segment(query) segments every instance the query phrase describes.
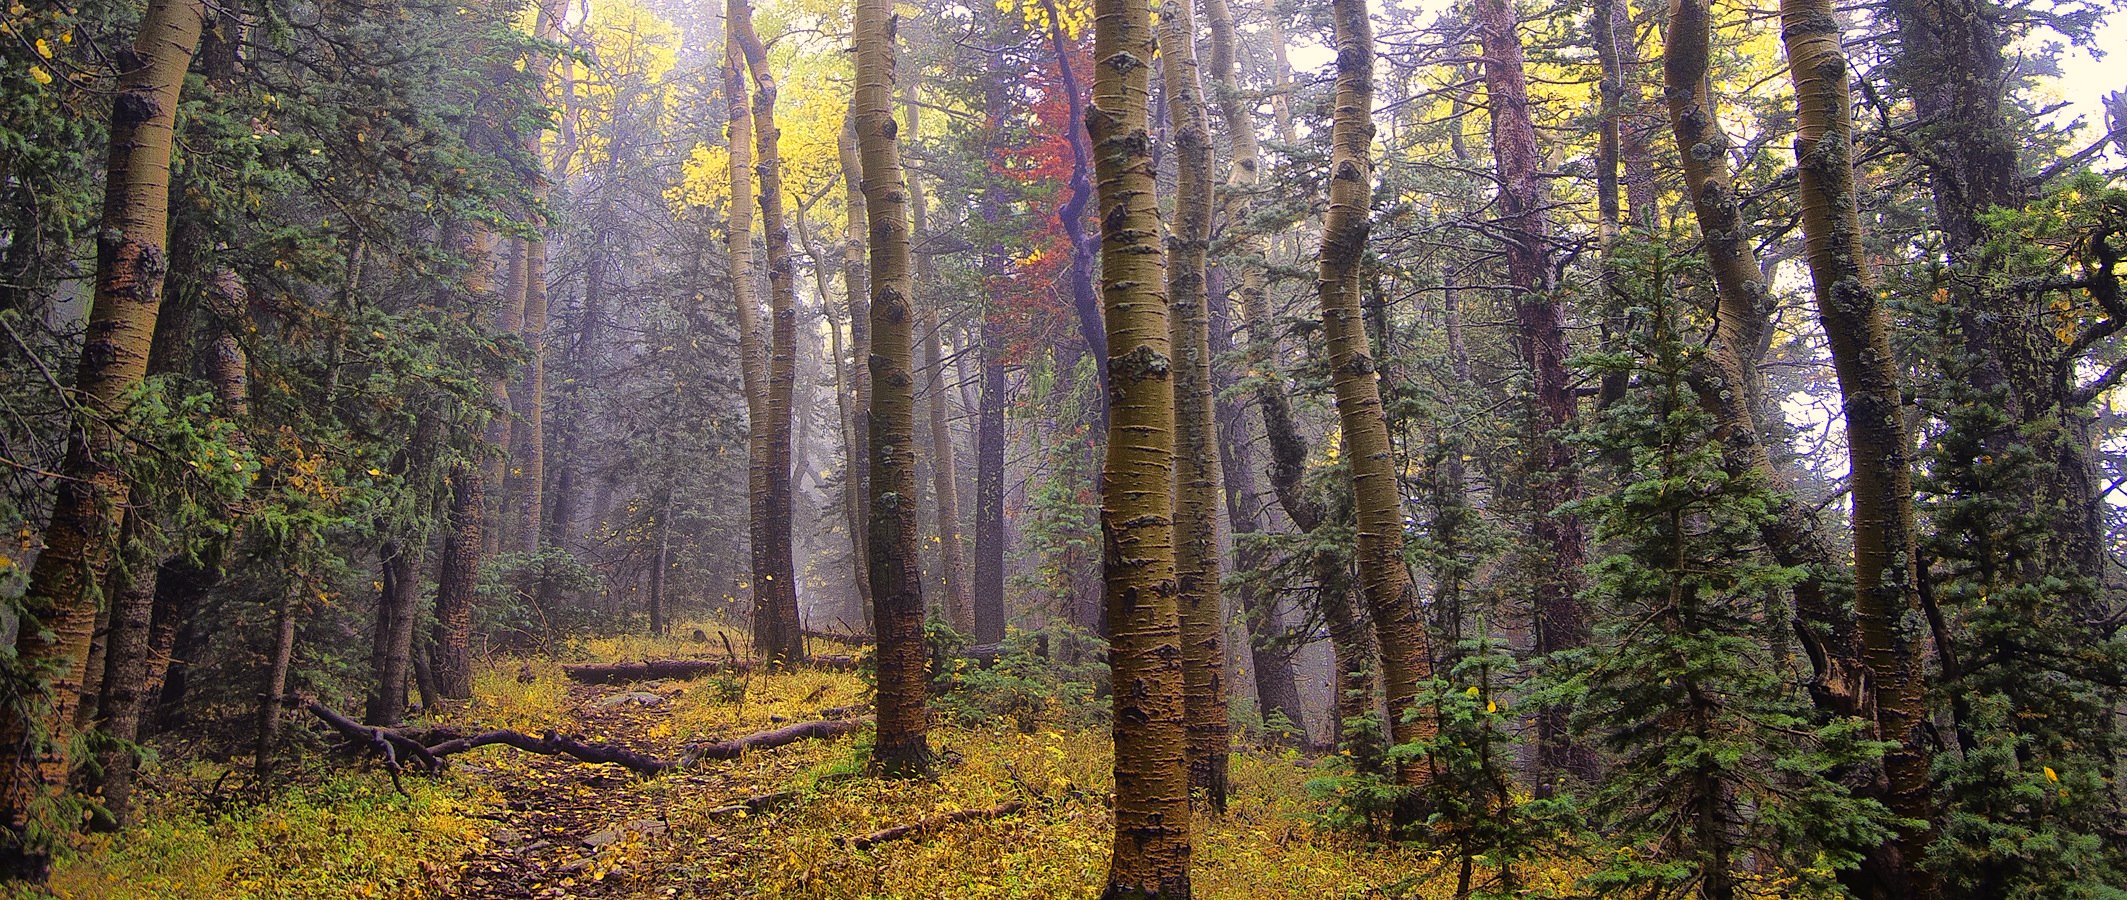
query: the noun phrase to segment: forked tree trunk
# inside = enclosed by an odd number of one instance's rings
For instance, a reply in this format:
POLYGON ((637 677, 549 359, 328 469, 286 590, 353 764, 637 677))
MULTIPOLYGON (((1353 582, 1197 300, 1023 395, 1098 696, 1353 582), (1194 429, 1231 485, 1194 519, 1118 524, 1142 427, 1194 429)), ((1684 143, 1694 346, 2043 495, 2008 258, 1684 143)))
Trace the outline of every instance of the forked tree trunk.
POLYGON ((1173 527, 1174 408, 1171 333, 1149 126, 1149 82, 1155 41, 1146 0, 1097 0, 1095 7, 1095 79, 1086 121, 1095 156, 1102 227, 1101 284, 1109 358, 1110 409, 1101 494, 1104 594, 1110 633, 1114 715, 1115 833, 1105 898, 1184 898, 1190 894, 1191 819, 1173 527))
POLYGON ((121 71, 113 110, 94 296, 75 382, 77 400, 90 414, 74 424, 44 542, 23 597, 15 647, 17 669, 41 674, 35 690, 0 709, 0 750, 14 763, 0 768, 0 821, 9 833, 0 854, 0 876, 42 881, 49 867, 49 835, 64 833, 69 823, 35 821, 48 812, 50 793, 67 782, 71 725, 99 604, 95 595, 114 550, 116 513, 126 506, 130 488, 114 464, 123 439, 108 423, 122 412, 128 394, 143 378, 166 273, 170 163, 175 116, 187 69, 200 41, 205 4, 192 0, 150 0, 134 45, 116 60, 121 71))
MULTIPOLYGON (((1337 46, 1336 102, 1331 134, 1329 205, 1325 216, 1317 286, 1341 431, 1350 469, 1357 533, 1356 559, 1362 596, 1376 634, 1392 735, 1399 745, 1430 739, 1437 729, 1430 711, 1417 708, 1418 694, 1432 677, 1429 642, 1403 553, 1403 520, 1400 488, 1376 371, 1363 318, 1361 266, 1368 232, 1371 191, 1372 32, 1364 0, 1332 0, 1331 11, 1337 46)), ((1422 786, 1431 771, 1424 760, 1408 758, 1395 765, 1398 784, 1422 786)))
POLYGON ((364 723, 372 726, 395 727, 401 724, 408 704, 407 686, 409 682, 415 627, 418 609, 418 549, 400 541, 389 541, 381 549, 382 582, 372 658, 374 684, 365 710, 364 723))
POLYGON ((1851 614, 1836 597, 1838 563, 1815 528, 1814 515, 1785 490, 1790 481, 1775 466, 1757 417, 1763 407, 1763 390, 1755 359, 1773 307, 1728 165, 1729 143, 1714 110, 1709 80, 1711 13, 1707 0, 1677 0, 1671 4, 1664 56, 1665 98, 1680 154, 1686 191, 1692 201, 1703 238, 1703 250, 1716 284, 1715 328, 1707 344, 1713 372, 1693 379, 1701 400, 1720 424, 1727 469, 1734 473, 1752 472, 1778 491, 1776 504, 1762 531, 1770 553, 1781 565, 1800 567, 1806 575, 1793 588, 1799 634, 1813 664, 1812 698, 1827 715, 1861 716, 1866 714, 1861 662, 1851 614))
MULTIPOLYGON (((1544 654, 1587 646, 1592 632, 1577 594, 1585 556, 1583 527, 1577 516, 1559 511, 1559 507, 1579 497, 1577 467, 1564 433, 1574 419, 1576 403, 1567 366, 1569 355, 1563 306, 1553 289, 1550 225, 1544 207, 1540 152, 1531 118, 1517 12, 1507 0, 1477 0, 1476 13, 1490 113, 1508 277, 1515 295, 1520 351, 1531 378, 1528 408, 1531 530, 1545 576, 1535 585, 1536 650, 1544 654)), ((1554 705, 1537 714, 1539 759, 1545 780, 1560 772, 1591 781, 1597 775, 1594 751, 1573 741, 1566 708, 1554 705)))
POLYGON ((895 32, 890 0, 858 0, 854 32, 857 57, 855 111, 870 237, 871 367, 869 566, 877 642, 877 733, 873 761, 890 772, 919 772, 929 767, 922 587, 919 560, 914 445, 910 248, 907 192, 892 107, 895 93, 895 32))
MULTIPOLYGON (((1372 631, 1350 594, 1353 588, 1347 561, 1332 549, 1320 548, 1310 552, 1310 567, 1317 588, 1317 605, 1327 623, 1335 669, 1333 736, 1359 769, 1372 772, 1380 766, 1383 748, 1374 732, 1348 727, 1367 719, 1375 710, 1377 655, 1372 631)), ((1295 419, 1281 378, 1259 377, 1252 395, 1263 424, 1270 455, 1268 473, 1278 504, 1301 532, 1310 534, 1323 525, 1327 515, 1304 485, 1308 445, 1295 419)), ((1220 85, 1220 107, 1233 142, 1234 168, 1229 175, 1229 222, 1247 222, 1248 195, 1260 179, 1260 149, 1233 73, 1231 12, 1221 0, 1207 0, 1206 8, 1212 31, 1212 67, 1220 85)), ((1274 370, 1277 341, 1265 278, 1269 241, 1246 236, 1236 242, 1241 270, 1237 291, 1248 338, 1245 369, 1267 374, 1274 370)), ((1273 87, 1280 136, 1288 142, 1294 141, 1293 124, 1283 95, 1291 89, 1284 60, 1284 34, 1275 9, 1271 9, 1269 41, 1274 50, 1273 87)))
POLYGON ((1160 18, 1163 86, 1178 172, 1174 220, 1169 232, 1167 282, 1174 363, 1172 387, 1175 412, 1174 541, 1189 769, 1192 790, 1202 791, 1214 810, 1225 810, 1230 739, 1225 682, 1224 624, 1217 529, 1220 473, 1211 385, 1206 256, 1212 232, 1212 195, 1210 131, 1194 44, 1194 19, 1189 1, 1163 6, 1160 18))
POLYGON ((1915 527, 1908 438, 1904 425, 1902 394, 1888 312, 1880 302, 1864 254, 1854 171, 1849 76, 1838 17, 1830 0, 1781 0, 1782 34, 1797 102, 1796 149, 1802 223, 1817 307, 1840 386, 1849 450, 1856 616, 1881 739, 1896 743, 1885 754, 1886 804, 1894 815, 1923 823, 1900 831, 1886 850, 1895 854, 1888 867, 1906 882, 1888 887, 1892 896, 1934 897, 1940 889, 1923 865, 1925 849, 1933 837, 1924 645, 1899 621, 1919 605, 1915 565, 1915 527))
POLYGON ((729 0, 726 25, 744 57, 754 84, 753 123, 757 145, 758 197, 768 265, 770 328, 762 420, 753 420, 750 428, 765 429, 766 546, 755 550, 755 557, 766 566, 755 571, 753 636, 755 652, 770 662, 793 663, 804 657, 791 536, 795 513, 792 480, 792 429, 797 329, 795 270, 785 212, 778 127, 776 123, 777 83, 770 69, 766 48, 754 30, 751 4, 745 0, 729 0))

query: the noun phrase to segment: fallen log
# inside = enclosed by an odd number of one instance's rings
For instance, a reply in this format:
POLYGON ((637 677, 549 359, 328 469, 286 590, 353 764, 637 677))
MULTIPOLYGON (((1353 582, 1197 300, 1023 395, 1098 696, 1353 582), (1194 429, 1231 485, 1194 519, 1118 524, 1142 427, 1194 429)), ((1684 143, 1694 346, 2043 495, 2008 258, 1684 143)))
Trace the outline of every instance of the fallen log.
POLYGON ((885 829, 858 837, 842 839, 845 846, 857 850, 865 850, 878 845, 899 840, 924 836, 939 829, 955 824, 999 818, 1021 812, 1025 807, 1025 801, 1013 800, 984 809, 962 810, 936 816, 913 823, 885 829))
MULTIPOLYGON (((688 680, 715 674, 744 674, 753 671, 753 663, 743 660, 667 659, 603 664, 571 664, 562 666, 565 675, 572 681, 589 684, 615 684, 665 679, 688 680)), ((855 671, 855 658, 847 656, 813 656, 801 663, 802 667, 831 671, 855 671)))
POLYGON ((566 756, 588 763, 619 765, 647 778, 706 759, 733 760, 748 752, 776 748, 806 740, 833 738, 852 733, 867 719, 842 719, 801 723, 724 741, 688 745, 676 760, 667 760, 612 744, 586 742, 549 731, 537 737, 506 729, 450 738, 428 746, 408 734, 390 729, 361 725, 308 697, 290 696, 290 703, 299 703, 350 743, 369 750, 382 758, 400 792, 399 775, 408 756, 432 773, 442 771, 447 757, 481 747, 498 744, 541 755, 566 756))
POLYGON ((612 684, 667 679, 693 679, 712 674, 744 674, 752 669, 747 661, 674 659, 604 664, 575 664, 562 666, 567 679, 588 684, 612 684))
POLYGON ((403 787, 399 787, 398 776, 403 766, 400 756, 402 752, 410 755, 432 773, 439 770, 444 766, 439 757, 420 742, 392 729, 363 725, 338 713, 308 697, 291 694, 285 702, 299 704, 323 721, 351 743, 367 747, 384 759, 388 771, 392 773, 395 786, 405 793, 403 787))
POLYGON ((614 745, 589 743, 562 736, 550 731, 536 738, 517 731, 497 730, 444 742, 428 749, 434 756, 443 757, 494 744, 501 744, 528 752, 552 756, 567 756, 589 763, 605 763, 619 765, 646 777, 658 775, 685 762, 671 762, 614 745))
POLYGON ((867 719, 843 719, 801 723, 725 741, 690 745, 683 749, 681 759, 683 765, 704 759, 728 760, 738 758, 747 752, 775 748, 805 740, 818 739, 830 739, 855 732, 867 719))

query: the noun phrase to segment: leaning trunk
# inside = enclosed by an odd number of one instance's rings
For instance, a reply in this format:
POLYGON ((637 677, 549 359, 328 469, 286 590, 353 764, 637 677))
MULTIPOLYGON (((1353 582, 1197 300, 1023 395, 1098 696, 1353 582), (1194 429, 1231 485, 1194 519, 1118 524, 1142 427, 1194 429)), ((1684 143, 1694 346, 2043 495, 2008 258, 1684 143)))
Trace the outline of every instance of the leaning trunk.
POLYGON ((1900 621, 1919 606, 1915 560, 1915 527, 1908 438, 1904 426, 1902 392, 1887 310, 1879 301, 1864 255, 1854 172, 1849 77, 1837 15, 1829 0, 1782 0, 1782 33, 1797 101, 1796 157, 1800 181, 1800 212, 1817 307, 1840 386, 1849 450, 1856 616, 1881 739, 1895 743, 1883 758, 1889 788, 1884 801, 1893 814, 1922 824, 1901 829, 1888 850, 1896 855, 1889 867, 1906 881, 1890 887, 1893 895, 1933 897, 1938 889, 1923 866, 1924 849, 1933 837, 1929 740, 1925 702, 1925 648, 1900 621))
MULTIPOLYGON (((1338 51, 1336 103, 1331 136, 1329 206, 1325 216, 1317 287, 1339 420, 1350 471, 1357 531, 1355 552, 1361 596, 1374 626, 1393 738, 1399 745, 1429 740, 1437 728, 1428 711, 1417 708, 1419 693, 1431 678, 1428 640, 1403 554, 1403 520, 1400 488, 1374 362, 1363 318, 1360 269, 1367 237, 1371 188, 1372 34, 1364 0, 1334 0, 1331 9, 1338 51)), ((1397 782, 1410 787, 1425 783, 1430 771, 1422 759, 1405 759, 1396 766, 1397 782)))

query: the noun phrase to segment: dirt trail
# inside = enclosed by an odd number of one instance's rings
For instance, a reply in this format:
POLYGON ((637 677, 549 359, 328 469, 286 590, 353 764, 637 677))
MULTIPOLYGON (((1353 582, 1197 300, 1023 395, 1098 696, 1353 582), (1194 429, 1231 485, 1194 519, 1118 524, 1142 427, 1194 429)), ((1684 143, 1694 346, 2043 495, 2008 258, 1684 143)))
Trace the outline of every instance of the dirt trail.
MULTIPOLYGON (((736 852, 738 819, 726 823, 691 821, 681 829, 672 822, 673 799, 683 791, 697 810, 703 798, 742 798, 769 787, 741 783, 729 763, 707 763, 647 780, 619 767, 498 749, 460 758, 456 764, 463 777, 478 778, 501 794, 502 806, 493 816, 486 843, 470 853, 454 896, 490 900, 704 895, 700 874, 733 867, 714 865, 720 852, 736 852), (640 864, 664 855, 665 845, 679 839, 693 845, 687 855, 698 863, 691 872, 661 872, 640 864)), ((669 724, 679 696, 690 688, 686 681, 569 688, 569 703, 580 715, 569 731, 667 758, 678 756, 683 741, 669 724)))

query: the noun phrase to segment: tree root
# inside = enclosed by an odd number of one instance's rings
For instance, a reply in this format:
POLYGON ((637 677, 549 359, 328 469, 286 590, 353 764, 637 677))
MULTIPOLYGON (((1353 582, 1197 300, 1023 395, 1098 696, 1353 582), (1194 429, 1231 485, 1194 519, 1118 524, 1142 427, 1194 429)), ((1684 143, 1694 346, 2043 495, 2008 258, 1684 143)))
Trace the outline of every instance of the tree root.
POLYGON ((850 849, 865 850, 881 844, 905 839, 921 837, 944 827, 965 822, 989 820, 1019 813, 1025 809, 1026 803, 1020 800, 1012 800, 984 809, 961 810, 932 817, 913 823, 885 829, 858 837, 842 839, 843 844, 850 849))

